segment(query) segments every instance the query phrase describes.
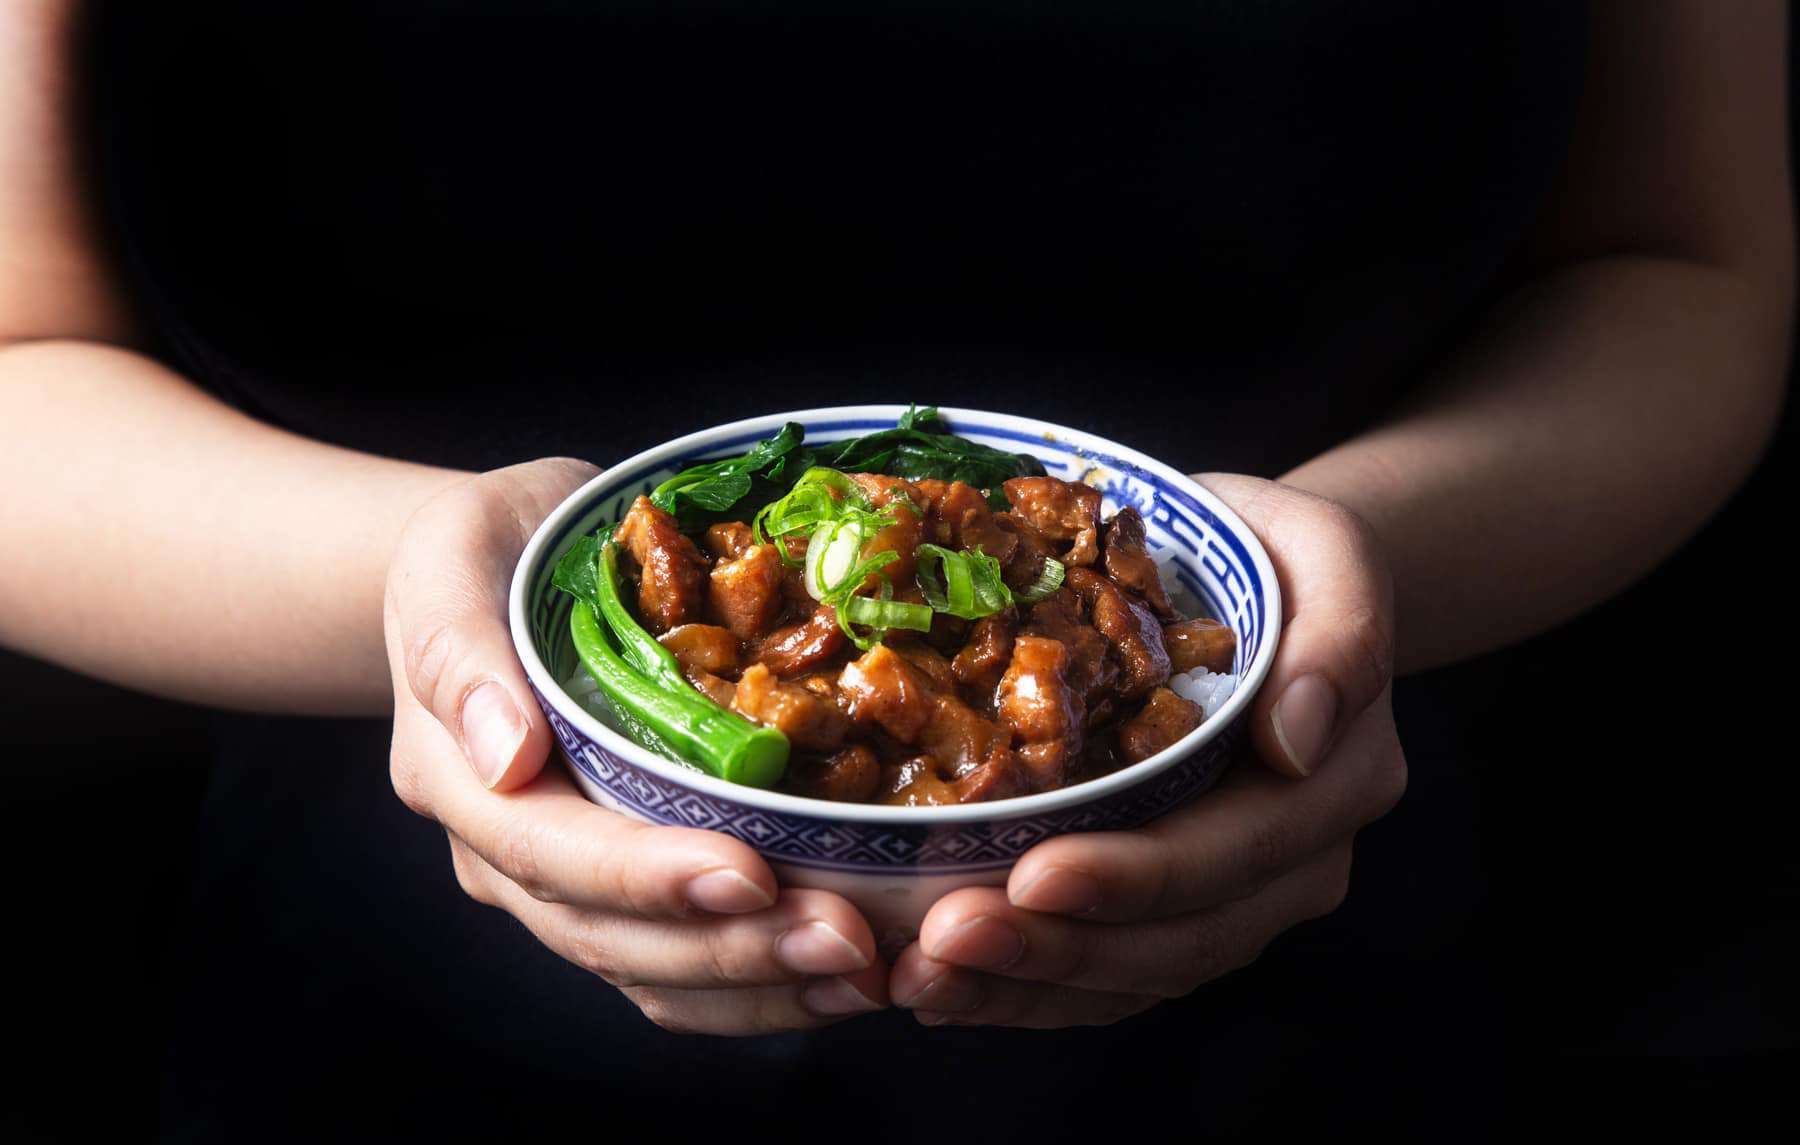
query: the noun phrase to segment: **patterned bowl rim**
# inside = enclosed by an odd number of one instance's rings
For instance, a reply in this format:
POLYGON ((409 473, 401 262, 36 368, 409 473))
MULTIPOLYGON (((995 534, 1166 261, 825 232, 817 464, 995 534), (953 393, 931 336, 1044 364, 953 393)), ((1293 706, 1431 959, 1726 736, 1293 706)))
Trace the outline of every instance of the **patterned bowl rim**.
POLYGON ((1052 791, 993 802, 929 807, 894 807, 823 800, 731 783, 661 757, 607 726, 565 691, 536 650, 529 633, 530 588, 566 527, 598 500, 617 494, 616 475, 707 453, 710 444, 755 431, 766 435, 792 420, 809 426, 820 421, 852 419, 898 419, 909 407, 900 405, 854 405, 772 413, 715 426, 676 438, 615 463, 568 496, 537 528, 518 559, 511 586, 509 612, 513 643, 530 679, 570 725, 609 752, 668 780, 718 797, 774 812, 857 823, 914 826, 1011 819, 1057 811, 1101 799, 1155 777, 1194 754, 1242 717, 1268 674, 1282 631, 1281 593, 1271 561, 1256 534, 1214 494, 1174 468, 1123 445, 1093 434, 1028 417, 966 408, 939 407, 949 423, 1002 430, 1061 443, 1139 471, 1191 497, 1242 545, 1259 577, 1265 636, 1230 699, 1196 730, 1158 754, 1102 777, 1052 791))

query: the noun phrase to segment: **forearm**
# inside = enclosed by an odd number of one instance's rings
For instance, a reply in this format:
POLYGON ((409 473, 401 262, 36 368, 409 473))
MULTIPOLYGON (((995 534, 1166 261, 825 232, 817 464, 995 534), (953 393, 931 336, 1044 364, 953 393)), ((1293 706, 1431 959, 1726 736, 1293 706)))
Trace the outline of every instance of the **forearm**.
POLYGON ((304 439, 244 417, 145 357, 98 344, 66 341, 0 345, 0 614, 0 644, 127 686, 189 701, 248 709, 311 713, 376 713, 391 706, 390 685, 382 637, 382 595, 387 560, 412 509, 464 474, 361 454, 304 439))
POLYGON ((1780 403, 1788 352, 1787 307, 1779 289, 1759 289, 1742 277, 1697 263, 1651 258, 1608 258, 1577 264, 1543 276, 1502 305, 1465 349, 1453 356, 1417 407, 1292 471, 1284 480, 1343 502, 1367 518, 1382 539, 1395 575, 1399 664, 1402 671, 1429 667, 1492 649, 1537 633, 1608 597, 1652 567, 1701 525, 1745 478, 1764 447, 1780 403))

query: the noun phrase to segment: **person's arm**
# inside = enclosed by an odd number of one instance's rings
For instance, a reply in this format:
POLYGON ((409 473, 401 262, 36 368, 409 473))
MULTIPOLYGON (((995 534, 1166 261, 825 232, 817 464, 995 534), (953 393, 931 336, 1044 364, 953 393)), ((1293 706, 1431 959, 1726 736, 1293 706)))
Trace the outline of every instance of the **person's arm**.
POLYGON ((383 579, 402 526, 415 507, 463 475, 337 449, 256 423, 132 349, 130 312, 105 262, 74 157, 68 60, 75 4, 35 0, 0 7, 0 490, 0 644, 144 691, 205 703, 278 711, 376 713, 392 706, 381 632, 383 579))
POLYGON ((72 0, 0 3, 0 601, 0 644, 144 690, 210 704, 290 712, 394 713, 388 768, 400 799, 445 826, 457 878, 473 899, 509 911, 550 948, 616 986, 652 1020, 673 1029, 744 1033, 818 1026, 886 1004, 886 974, 867 923, 849 902, 827 891, 783 889, 754 849, 716 832, 644 825, 589 802, 550 760, 552 736, 527 687, 505 623, 505 590, 530 531, 595 469, 583 462, 549 458, 473 476, 342 450, 274 429, 226 407, 158 364, 129 350, 129 312, 97 252, 68 144, 66 48, 72 0))
POLYGON ((1058 1026, 1115 1022, 1242 966, 1294 924, 1333 910, 1348 892, 1353 838, 1400 799, 1409 774, 1391 714, 1389 674, 1477 653, 1542 629, 1616 591, 1679 543, 1744 479, 1768 437, 1783 389, 1793 302, 1793 231, 1787 172, 1785 10, 1779 3, 1606 2, 1595 4, 1594 53, 1569 169, 1530 251, 1537 273, 1450 362, 1415 409, 1272 482, 1214 474, 1207 482, 1255 528, 1274 560, 1287 614, 1275 662, 1248 718, 1262 768, 1235 768, 1218 790, 1138 830, 1064 836, 1037 846, 1015 865, 1006 888, 967 888, 938 901, 892 973, 891 996, 927 1024, 1058 1026))
POLYGON ((392 706, 381 632, 383 579, 403 526, 421 502, 468 475, 340 450, 268 427, 217 402, 164 367, 126 350, 90 342, 49 340, 0 345, 0 512, 0 644, 138 690, 210 705, 294 713, 379 714, 392 706))
POLYGON ((1613 1, 1595 6, 1593 56, 1566 172, 1531 244, 1531 274, 1404 414, 1296 469, 1282 480, 1347 504, 1373 524, 1394 569, 1400 671, 1449 662, 1534 634, 1616 593, 1691 535, 1747 477, 1773 429, 1784 390, 1794 307, 1794 241, 1788 159, 1785 6, 1774 1, 1721 5, 1699 0, 1653 4, 1613 1))

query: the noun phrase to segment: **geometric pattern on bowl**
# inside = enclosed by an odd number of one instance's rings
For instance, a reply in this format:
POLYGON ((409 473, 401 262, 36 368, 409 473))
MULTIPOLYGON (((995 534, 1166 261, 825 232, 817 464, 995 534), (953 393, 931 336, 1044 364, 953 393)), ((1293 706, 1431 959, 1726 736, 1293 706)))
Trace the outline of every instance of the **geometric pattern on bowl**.
MULTIPOLYGON (((659 757, 653 768, 640 765, 588 733, 557 709, 583 706, 559 688, 549 696, 534 681, 534 689, 577 779, 587 792, 651 822, 720 830, 787 864, 842 872, 946 874, 1002 870, 1037 842, 1065 832, 1135 827, 1183 803, 1215 783, 1241 739, 1248 703, 1231 702, 1194 735, 1205 741, 1178 760, 1135 765, 1145 778, 1103 796, 1054 809, 1009 813, 1010 800, 984 805, 984 817, 949 823, 918 821, 916 809, 886 809, 886 814, 845 820, 844 805, 786 797, 780 809, 691 786, 700 773, 659 757)), ((1240 695, 1253 689, 1267 663, 1264 646, 1272 631, 1268 603, 1279 599, 1274 585, 1265 583, 1239 524, 1221 519, 1209 506, 1167 476, 1078 431, 1051 430, 1004 415, 946 408, 942 411, 956 433, 994 447, 1037 456, 1050 475, 1091 485, 1102 492, 1106 516, 1129 504, 1142 514, 1152 549, 1172 551, 1177 578, 1185 589, 1234 630, 1238 643, 1233 672, 1245 677, 1240 695)), ((757 418, 732 432, 711 435, 697 454, 607 471, 542 547, 524 587, 525 623, 533 649, 557 683, 568 677, 576 662, 568 630, 570 599, 552 588, 550 577, 558 559, 577 539, 622 516, 633 500, 695 461, 738 454, 791 419, 804 423, 808 442, 827 442, 891 427, 906 407, 862 407, 757 418)), ((767 792, 749 796, 768 803, 767 792)))

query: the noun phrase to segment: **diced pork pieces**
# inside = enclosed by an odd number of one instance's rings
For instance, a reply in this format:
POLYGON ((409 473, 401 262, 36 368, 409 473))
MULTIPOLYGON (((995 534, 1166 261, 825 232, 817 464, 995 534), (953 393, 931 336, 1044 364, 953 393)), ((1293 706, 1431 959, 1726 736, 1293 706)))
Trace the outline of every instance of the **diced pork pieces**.
POLYGON ((1008 798, 1032 793, 1027 777, 1010 757, 999 757, 958 777, 947 777, 938 763, 928 755, 906 759, 898 766, 886 770, 878 794, 879 801, 892 805, 909 806, 949 805, 1008 798))
POLYGON ((1015 750, 1038 791, 1060 787, 1065 781, 1070 763, 1081 754, 1085 713, 1082 699, 1068 683, 1069 650, 1057 640, 1023 635, 1015 641, 1011 658, 998 687, 998 715, 1013 734, 1015 750))
POLYGON ((1158 567, 1148 552, 1144 520, 1135 508, 1128 507, 1119 511, 1106 528, 1104 535, 1103 572, 1120 586, 1133 592, 1146 601, 1161 619, 1175 619, 1177 615, 1171 604, 1158 567))
POLYGON ((688 681, 697 689, 722 706, 729 707, 734 699, 736 685, 724 676, 735 675, 738 665, 738 643, 729 631, 717 626, 702 624, 688 624, 676 627, 658 637, 659 642, 674 655, 688 681))
POLYGON ((814 798, 852 802, 864 802, 876 795, 881 780, 882 770, 877 753, 867 745, 852 743, 826 757, 815 759, 798 759, 790 766, 788 784, 798 794, 814 798))
POLYGON ((1047 540, 1071 542, 1069 550, 1058 558, 1066 565, 1085 566, 1093 564, 1099 554, 1098 543, 1102 497, 1099 491, 1083 484, 1047 477, 1020 477, 1005 481, 1003 488, 1012 506, 1012 514, 1029 523, 1047 540))
POLYGON ((658 637, 659 642, 673 654, 684 671, 701 670, 716 674, 734 673, 738 666, 738 641, 728 629, 706 624, 685 624, 669 630, 658 637))
POLYGON ((842 744, 849 729, 849 720, 833 700, 801 685, 781 681, 763 664, 753 664, 745 670, 737 685, 731 706, 748 718, 780 730, 797 747, 831 751, 842 744))
POLYGON ((1231 671, 1236 651, 1236 637, 1233 630, 1221 622, 1210 618, 1197 618, 1166 625, 1163 634, 1173 671, 1179 673, 1201 668, 1210 672, 1225 673, 1231 671))
POLYGON ((1118 743, 1121 756, 1128 763, 1140 762, 1172 745, 1199 726, 1205 717, 1201 707, 1165 687, 1153 689, 1141 710, 1121 723, 1118 733, 1118 743))
POLYGON ((1127 594, 1109 579, 1089 569, 1070 569, 1066 584, 1089 608, 1094 626, 1106 639, 1122 671, 1118 691, 1122 699, 1135 699, 1167 681, 1171 668, 1160 625, 1149 607, 1127 594))
POLYGON ((1006 730, 977 713, 954 695, 939 691, 919 668, 889 646, 879 643, 858 659, 845 666, 838 683, 850 714, 859 724, 874 724, 900 744, 919 748, 954 778, 1007 753, 1010 736, 1006 730))
POLYGON ((965 642, 952 661, 952 673, 957 682, 975 691, 991 692, 998 684, 1012 655, 1014 644, 1013 629, 1003 615, 984 618, 975 622, 965 642))
POLYGON ((618 528, 616 538, 636 566, 639 583, 638 597, 640 617, 648 629, 658 634, 680 625, 701 620, 709 565, 692 540, 682 534, 672 516, 651 503, 647 497, 639 496, 618 528))
POLYGON ((784 565, 774 545, 752 545, 733 560, 720 559, 710 573, 706 601, 712 615, 740 640, 752 640, 767 634, 779 619, 785 605, 783 591, 784 565))
POLYGON ((1091 717, 1110 708, 1109 699, 1119 675, 1119 667, 1108 654, 1109 646, 1105 637, 1084 619, 1080 610, 1080 602, 1073 592, 1064 588, 1032 606, 1020 634, 1042 636, 1054 640, 1068 647, 1071 659, 1069 680, 1086 702, 1091 717))
POLYGON ((741 522, 723 522, 709 526, 704 535, 703 542, 706 549, 714 558, 721 560, 735 560, 755 544, 753 532, 748 524, 741 522))
MULTIPOLYGON (((1203 711, 1165 686, 1172 671, 1229 671, 1235 654, 1234 633, 1216 620, 1184 620, 1172 606, 1148 547, 1144 520, 1129 507, 1102 526, 1100 492, 1085 485, 1036 476, 1005 482, 1012 510, 995 514, 983 492, 963 483, 851 474, 871 504, 891 518, 863 550, 899 553, 885 569, 893 600, 920 603, 915 550, 922 542, 982 551, 1000 561, 1002 577, 1016 592, 1036 583, 1050 557, 1066 565, 1063 587, 1046 597, 973 620, 935 613, 929 632, 894 631, 860 654, 840 626, 835 608, 817 603, 774 544, 759 544, 743 521, 713 524, 694 540, 682 535, 672 517, 640 497, 616 532, 637 590, 638 613, 698 690, 749 718, 784 732, 794 747, 783 789, 828 800, 928 806, 1005 798, 1054 789, 1087 777, 1096 768, 1141 761, 1167 748, 1201 724, 1203 711)), ((790 556, 802 557, 807 539, 799 534, 787 541, 790 556)))
POLYGON ((1000 525, 987 500, 980 491, 963 482, 946 482, 928 479, 915 482, 913 486, 927 507, 926 538, 932 542, 954 550, 980 548, 986 554, 1004 563, 1010 558, 1017 543, 1016 534, 1000 525))
POLYGON ((849 644, 833 608, 815 604, 809 599, 805 602, 814 608, 806 620, 776 630, 747 649, 746 658, 766 666, 779 676, 790 677, 814 670, 824 665, 849 644))

